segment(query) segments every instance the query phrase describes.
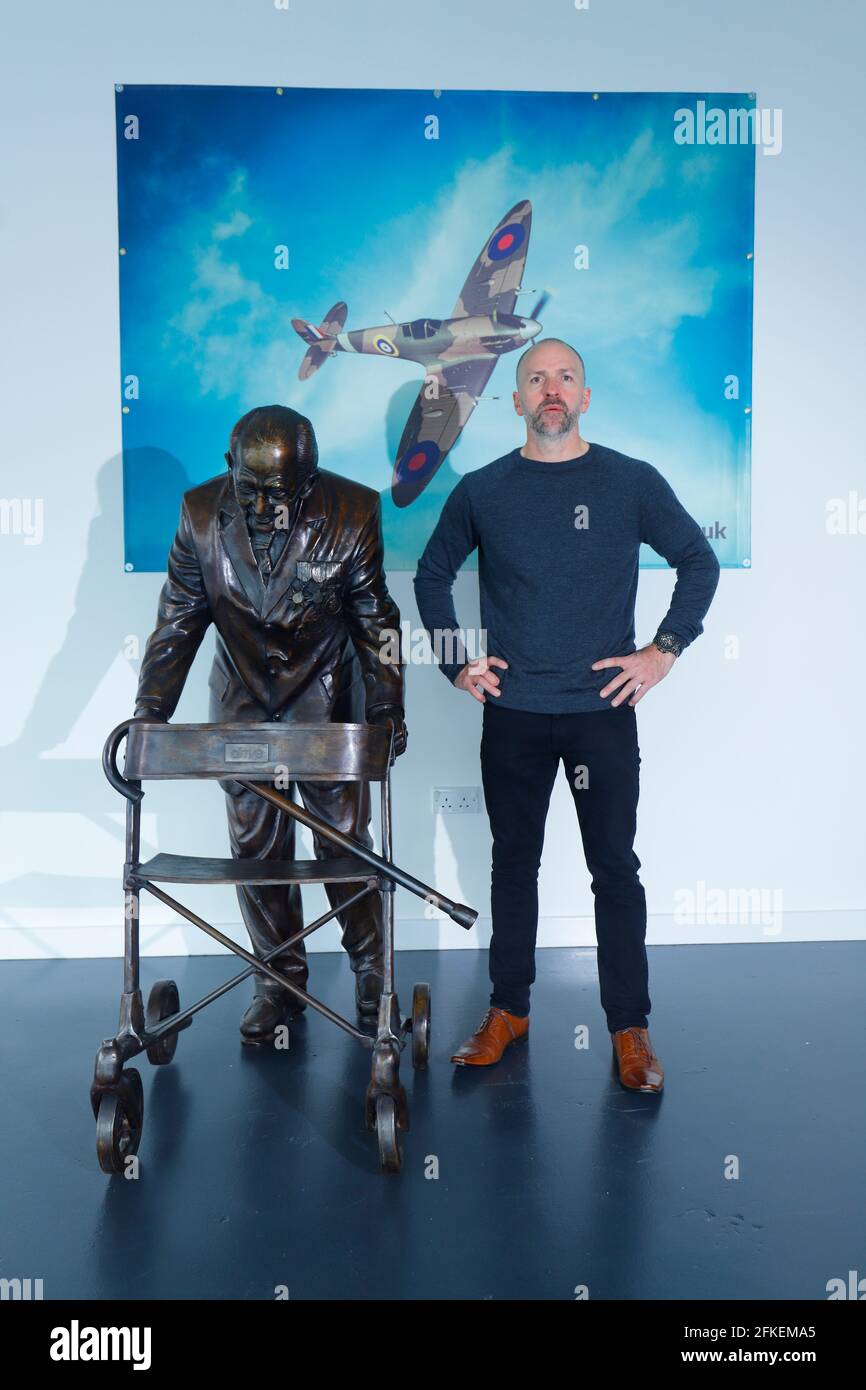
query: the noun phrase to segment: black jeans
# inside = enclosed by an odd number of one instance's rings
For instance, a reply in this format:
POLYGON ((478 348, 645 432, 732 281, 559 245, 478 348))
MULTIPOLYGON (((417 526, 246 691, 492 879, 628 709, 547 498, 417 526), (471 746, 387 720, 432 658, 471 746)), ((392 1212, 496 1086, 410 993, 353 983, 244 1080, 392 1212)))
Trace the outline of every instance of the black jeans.
POLYGON ((635 708, 624 704, 613 709, 570 714, 545 714, 498 707, 495 697, 488 696, 484 704, 481 761, 484 795, 493 838, 491 887, 493 932, 490 947, 491 1003, 521 1017, 529 1013, 530 986, 534 982, 538 905, 537 883, 549 800, 561 760, 575 804, 594 900, 600 994, 610 1033, 629 1026, 647 1027, 649 1011, 645 893, 637 875, 641 864, 634 850, 640 759, 635 708))

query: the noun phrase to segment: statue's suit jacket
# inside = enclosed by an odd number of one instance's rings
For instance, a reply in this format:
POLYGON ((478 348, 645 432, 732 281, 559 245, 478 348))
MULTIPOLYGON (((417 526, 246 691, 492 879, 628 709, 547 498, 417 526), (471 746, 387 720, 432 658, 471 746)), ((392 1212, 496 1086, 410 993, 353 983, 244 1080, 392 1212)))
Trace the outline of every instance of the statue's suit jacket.
POLYGON ((245 518, 228 472, 185 492, 159 604, 156 626, 147 643, 139 676, 136 710, 150 709, 169 719, 178 703, 191 663, 211 621, 217 626, 216 651, 210 677, 212 723, 234 720, 328 722, 363 721, 379 705, 403 706, 404 679, 399 657, 399 611, 388 592, 384 571, 380 496, 375 490, 331 472, 319 469, 267 584, 255 560, 245 518), (394 634, 389 648, 382 649, 388 633, 394 634))

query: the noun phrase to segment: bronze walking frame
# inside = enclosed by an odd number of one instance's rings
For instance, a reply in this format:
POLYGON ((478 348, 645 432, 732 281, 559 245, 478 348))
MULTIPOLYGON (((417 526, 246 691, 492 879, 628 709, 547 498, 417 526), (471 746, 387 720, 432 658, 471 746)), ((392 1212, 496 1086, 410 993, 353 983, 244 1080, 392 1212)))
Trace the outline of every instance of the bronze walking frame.
POLYGON ((390 769, 394 762, 391 725, 270 723, 179 724, 126 720, 110 732, 101 757, 107 781, 126 799, 123 993, 117 1034, 98 1048, 90 1098, 97 1126, 97 1157, 106 1173, 124 1172, 129 1157, 137 1152, 143 1128, 143 1090, 139 1071, 125 1064, 143 1051, 153 1065, 167 1065, 174 1057, 179 1033, 191 1025, 194 1015, 258 970, 372 1051, 371 1079, 365 1095, 365 1126, 377 1133, 381 1169, 399 1172, 401 1155, 398 1132, 409 1129, 408 1102, 399 1078, 400 1052, 410 1039, 413 1067, 425 1068, 429 1055, 430 993, 428 984, 414 985, 411 1015, 401 1019, 394 975, 394 894, 398 885, 429 902, 469 930, 478 916, 474 909, 452 901, 393 864, 390 769), (227 779, 240 783, 341 849, 341 856, 311 860, 219 859, 161 853, 140 864, 141 780, 227 779), (320 928, 348 906, 372 891, 382 892, 384 985, 374 1035, 362 1031, 284 976, 273 963, 280 953, 320 928), (238 944, 158 887, 155 881, 196 884, 361 884, 358 891, 260 958, 238 944), (183 1010, 175 981, 161 979, 152 986, 145 1009, 140 988, 139 900, 142 888, 246 962, 247 968, 183 1010), (281 778, 289 782, 379 781, 381 788, 381 857, 269 786, 281 778), (118 770, 117 754, 126 738, 124 773, 118 770))

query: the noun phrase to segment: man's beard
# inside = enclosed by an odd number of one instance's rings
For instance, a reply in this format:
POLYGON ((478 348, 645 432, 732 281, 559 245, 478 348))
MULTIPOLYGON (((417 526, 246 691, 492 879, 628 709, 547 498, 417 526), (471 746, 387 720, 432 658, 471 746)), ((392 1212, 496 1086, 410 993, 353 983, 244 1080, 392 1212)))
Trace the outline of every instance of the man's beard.
POLYGON ((535 434, 546 438, 563 436, 569 433, 578 421, 579 415, 577 411, 570 411, 564 405, 559 412, 545 419, 545 405, 541 405, 528 419, 529 428, 535 434))

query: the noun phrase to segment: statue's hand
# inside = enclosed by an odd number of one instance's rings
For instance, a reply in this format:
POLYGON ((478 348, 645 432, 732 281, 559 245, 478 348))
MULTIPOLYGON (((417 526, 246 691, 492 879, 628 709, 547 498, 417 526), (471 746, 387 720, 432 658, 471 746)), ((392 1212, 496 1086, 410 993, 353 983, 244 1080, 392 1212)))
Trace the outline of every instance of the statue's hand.
POLYGON ((146 707, 136 708, 133 718, 135 721, 148 722, 167 723, 168 721, 163 713, 146 707))
POLYGON ((394 727, 394 754, 395 758, 401 755, 406 749, 408 737, 408 731, 399 706, 380 706, 369 713, 366 722, 377 725, 390 724, 394 727))

